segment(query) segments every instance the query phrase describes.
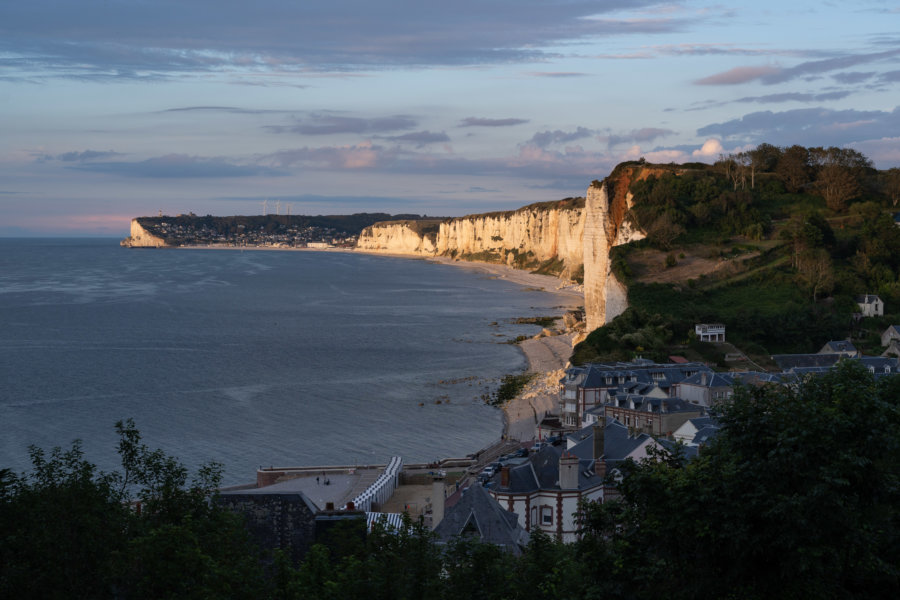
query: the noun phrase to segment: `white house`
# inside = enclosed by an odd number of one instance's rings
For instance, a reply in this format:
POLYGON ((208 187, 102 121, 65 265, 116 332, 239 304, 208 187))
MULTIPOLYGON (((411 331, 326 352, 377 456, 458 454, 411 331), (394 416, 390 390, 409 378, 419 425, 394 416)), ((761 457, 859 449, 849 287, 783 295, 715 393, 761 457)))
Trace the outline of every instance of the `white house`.
POLYGON ((713 323, 714 324, 695 324, 695 333, 701 342, 725 342, 725 325, 713 323))
POLYGON ((896 325, 891 325, 882 333, 881 338, 881 344, 884 348, 890 346, 892 341, 900 341, 900 326, 896 325))
POLYGON ((882 316, 884 312, 884 304, 878 295, 865 294, 867 295, 857 296, 856 300, 864 317, 882 316))

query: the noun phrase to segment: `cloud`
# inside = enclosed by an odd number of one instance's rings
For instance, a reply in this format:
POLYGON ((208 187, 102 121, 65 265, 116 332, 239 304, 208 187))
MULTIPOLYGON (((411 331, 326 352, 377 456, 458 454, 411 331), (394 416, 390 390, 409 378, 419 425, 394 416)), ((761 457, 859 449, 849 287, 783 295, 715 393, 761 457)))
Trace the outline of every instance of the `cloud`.
POLYGON ((608 148, 625 143, 635 143, 650 142, 659 138, 675 134, 673 130, 658 128, 643 128, 636 129, 626 133, 616 134, 611 134, 606 137, 608 148))
POLYGON ((57 155, 55 158, 60 161, 67 162, 84 162, 98 159, 115 157, 121 155, 121 153, 110 151, 102 151, 86 150, 81 152, 73 151, 57 155))
POLYGON ((543 148, 552 144, 567 143, 573 141, 590 137, 595 135, 596 131, 580 126, 574 131, 568 132, 560 130, 538 132, 527 143, 543 148))
POLYGON ((396 158, 398 153, 397 149, 388 149, 382 146, 374 145, 370 142, 349 146, 306 147, 279 151, 266 156, 262 160, 273 164, 280 168, 293 167, 306 167, 325 168, 335 170, 349 170, 372 169, 378 167, 388 167, 396 158))
POLYGON ((559 78, 565 78, 582 77, 589 76, 589 73, 575 72, 530 72, 525 75, 536 77, 559 78))
POLYGON ((724 72, 713 75, 693 81, 698 85, 733 85, 740 84, 755 80, 767 75, 779 72, 778 67, 766 66, 758 67, 736 67, 724 72))
POLYGON ((244 2, 210 0, 134 2, 31 0, 26 3, 3 3, 0 7, 0 68, 12 72, 114 80, 162 77, 186 73, 271 73, 298 74, 407 66, 494 64, 542 60, 556 55, 546 49, 567 43, 614 35, 660 33, 683 30, 690 22, 669 16, 644 19, 608 19, 612 12, 665 4, 661 0, 569 1, 519 0, 512 9, 508 3, 473 0, 429 4, 427 10, 416 0, 347 0, 332 3, 268 0, 264 11, 244 2))
POLYGON ((223 112, 235 114, 266 114, 292 112, 294 111, 266 109, 251 109, 227 106, 188 106, 186 107, 176 107, 162 110, 163 113, 178 112, 223 112))
POLYGON ((880 169, 886 169, 900 166, 900 136, 886 137, 859 142, 851 144, 853 148, 861 152, 872 160, 876 167, 880 169))
MULTIPOLYGON (((900 49, 892 49, 881 52, 843 55, 818 60, 806 61, 792 67, 786 68, 775 66, 738 67, 694 81, 697 85, 732 85, 746 83, 757 80, 764 84, 769 85, 787 82, 798 78, 807 79, 825 74, 834 71, 838 71, 863 64, 878 63, 893 63, 900 54, 900 49)), ((863 74, 846 74, 845 77, 851 79, 846 83, 853 83, 853 79, 863 74)), ((840 73, 834 78, 840 78, 840 73)))
POLYGON ((364 118, 326 114, 312 114, 307 121, 288 126, 266 126, 267 129, 276 133, 297 133, 305 135, 328 135, 348 133, 357 134, 365 134, 384 133, 404 130, 416 127, 417 121, 411 117, 403 115, 398 115, 387 117, 364 118))
POLYGON ((718 139, 711 138, 704 142, 701 148, 692 152, 692 157, 700 159, 705 158, 715 158, 724 153, 724 149, 721 143, 718 139))
POLYGON ((467 117, 460 122, 460 127, 505 127, 528 123, 529 119, 509 118, 494 119, 488 118, 467 117))
POLYGON ((845 72, 843 73, 839 73, 832 75, 832 78, 843 84, 857 84, 872 78, 875 74, 875 72, 845 72))
POLYGON ((383 139, 395 142, 407 142, 416 144, 418 148, 428 144, 437 143, 443 143, 450 142, 449 136, 444 132, 419 131, 396 136, 383 137, 383 139))
POLYGON ((134 177, 163 179, 176 178, 224 178, 285 175, 284 171, 257 165, 243 165, 235 164, 221 158, 209 158, 177 154, 170 154, 136 162, 94 162, 71 167, 70 168, 83 171, 134 177))
POLYGON ((764 95, 743 97, 733 101, 737 103, 778 103, 791 101, 802 102, 818 102, 835 100, 839 100, 847 97, 853 93, 849 91, 832 91, 820 93, 811 93, 789 92, 764 95))
POLYGON ((900 137, 900 106, 891 111, 832 110, 823 108, 796 109, 780 112, 765 111, 750 113, 740 118, 701 127, 697 131, 697 135, 729 137, 752 143, 768 142, 777 145, 801 144, 806 146, 835 145, 839 146, 861 141, 889 137, 900 137))

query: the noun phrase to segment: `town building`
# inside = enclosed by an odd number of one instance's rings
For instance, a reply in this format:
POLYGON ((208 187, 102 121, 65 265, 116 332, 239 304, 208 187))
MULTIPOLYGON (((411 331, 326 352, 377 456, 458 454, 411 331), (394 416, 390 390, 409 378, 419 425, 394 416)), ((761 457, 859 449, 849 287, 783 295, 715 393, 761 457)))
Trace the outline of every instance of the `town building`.
POLYGON ((485 488, 478 484, 469 486, 458 502, 448 509, 443 518, 437 525, 434 530, 438 543, 445 544, 460 536, 470 536, 481 541, 496 545, 516 556, 521 555, 529 540, 529 534, 521 524, 517 514, 503 508, 493 496, 485 488))
POLYGON ((695 333, 698 339, 702 342, 725 342, 725 324, 713 323, 711 324, 695 324, 695 333))
POLYGON ((864 317, 883 316, 884 312, 884 304, 878 295, 866 294, 865 295, 857 296, 856 301, 860 308, 861 313, 864 317))
POLYGON ((501 506, 518 515, 520 525, 529 533, 539 529, 565 543, 577 540, 579 527, 576 516, 581 500, 602 501, 605 471, 596 469, 597 461, 593 458, 581 458, 559 447, 547 445, 519 465, 505 465, 488 482, 490 494, 501 506))
POLYGON ((623 392, 650 397, 665 398, 673 395, 673 385, 700 372, 713 373, 712 369, 703 364, 687 362, 675 364, 660 364, 644 359, 637 359, 631 362, 607 363, 591 363, 578 367, 569 367, 560 381, 559 416, 562 426, 571 431, 576 430, 594 420, 590 418, 585 419, 585 414, 595 407, 604 405, 611 394, 623 392))
POLYGON ((615 419, 634 431, 648 434, 654 436, 671 436, 683 423, 692 418, 703 416, 705 412, 703 408, 676 397, 659 398, 627 393, 620 393, 609 397, 605 405, 605 411, 606 417, 615 419))

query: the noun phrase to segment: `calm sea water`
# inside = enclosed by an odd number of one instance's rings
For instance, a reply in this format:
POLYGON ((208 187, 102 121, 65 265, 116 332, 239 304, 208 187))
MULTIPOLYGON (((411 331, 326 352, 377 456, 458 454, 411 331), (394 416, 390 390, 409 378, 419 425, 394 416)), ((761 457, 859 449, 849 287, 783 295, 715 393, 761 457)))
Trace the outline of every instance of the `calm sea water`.
POLYGON ((503 374, 523 369, 526 362, 518 349, 501 341, 538 329, 509 323, 517 317, 558 313, 559 298, 550 293, 529 290, 464 269, 418 261, 342 253, 202 250, 132 250, 120 248, 116 240, 2 240, 0 245, 0 466, 20 471, 29 466, 27 445, 64 447, 81 438, 88 459, 105 469, 116 468, 114 422, 133 417, 149 446, 162 448, 192 468, 210 459, 224 463, 226 484, 252 481, 259 465, 366 464, 400 454, 408 462, 468 454, 500 437, 502 413, 484 405, 479 396, 503 374))

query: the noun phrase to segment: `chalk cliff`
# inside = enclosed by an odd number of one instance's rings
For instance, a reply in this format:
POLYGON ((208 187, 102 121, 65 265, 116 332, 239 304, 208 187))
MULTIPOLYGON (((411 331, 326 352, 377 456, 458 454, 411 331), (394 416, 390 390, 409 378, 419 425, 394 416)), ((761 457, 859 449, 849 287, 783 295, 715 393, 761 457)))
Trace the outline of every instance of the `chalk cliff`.
POLYGON ((585 197, 530 205, 514 211, 473 215, 429 223, 427 227, 418 221, 378 223, 362 231, 357 247, 366 251, 427 256, 448 256, 466 260, 504 263, 514 267, 544 272, 584 283, 586 326, 589 331, 604 324, 627 309, 627 290, 611 271, 610 252, 612 247, 644 238, 643 232, 634 229, 625 217, 633 202, 629 189, 631 182, 662 173, 660 169, 637 164, 619 165, 603 182, 593 181, 585 197))
POLYGON ((127 247, 153 247, 155 248, 167 246, 165 240, 150 233, 141 226, 138 219, 131 219, 130 236, 121 241, 120 245, 127 247))
POLYGON ((531 205, 512 211, 472 215, 440 221, 395 221, 376 224, 363 230, 356 247, 367 251, 428 256, 448 256, 466 260, 500 263, 558 275, 570 279, 582 279, 582 242, 584 223, 584 200, 579 197, 565 200, 531 205))

